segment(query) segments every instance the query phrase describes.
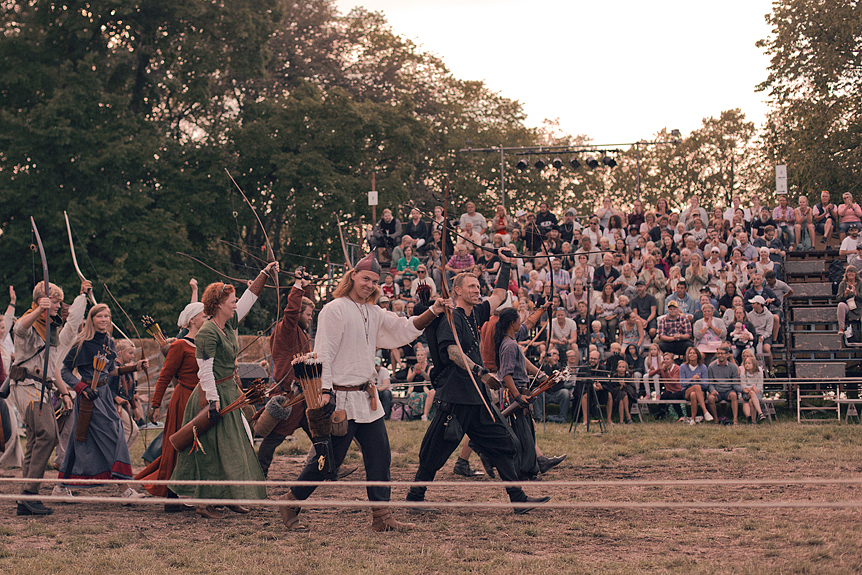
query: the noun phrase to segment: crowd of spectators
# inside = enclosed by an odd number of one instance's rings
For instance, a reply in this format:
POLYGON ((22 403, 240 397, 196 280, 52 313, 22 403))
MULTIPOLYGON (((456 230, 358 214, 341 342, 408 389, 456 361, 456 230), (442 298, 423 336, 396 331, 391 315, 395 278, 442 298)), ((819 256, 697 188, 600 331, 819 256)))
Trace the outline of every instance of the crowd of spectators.
MULTIPOLYGON (((535 309, 549 302, 550 341, 543 335, 526 351, 531 359, 548 366, 574 355, 579 366, 588 366, 594 352, 606 371, 637 380, 636 393, 648 396, 657 382, 663 382, 662 366, 668 353, 675 365, 682 365, 693 348, 708 366, 723 356, 738 370, 749 352, 767 378, 773 376, 772 347, 780 339, 785 299, 794 292, 784 281, 784 258, 789 251, 814 249, 816 231, 830 249, 837 231, 841 254, 851 262, 862 258, 862 209, 847 192, 841 204, 833 204, 825 190, 813 208, 802 195, 792 207, 787 196, 778 196, 776 207, 765 206, 756 195, 746 207, 739 196, 733 196, 730 206, 700 206, 700 198, 692 195, 683 209, 676 211, 662 198, 650 210, 636 199, 626 211, 605 196, 595 211, 581 218, 574 208, 564 209, 560 218, 542 201, 535 213, 519 209, 511 217, 501 205, 489 219, 477 212, 474 202, 467 202, 464 214, 445 214, 438 205, 432 217, 414 208, 405 226, 387 209, 368 237, 381 262, 389 262, 390 272, 385 276, 383 305, 409 314, 418 285, 429 285, 434 292, 460 272, 474 273, 486 295, 491 292, 499 262, 492 248, 505 248, 515 254, 510 291, 523 320, 535 309)), ((845 317, 858 320, 856 276, 851 270, 840 295, 844 298, 838 312, 842 331, 845 317)), ((715 397, 707 387, 702 394, 684 395, 705 411, 715 397)), ((395 372, 408 368, 398 362, 407 352, 393 351, 395 372)), ((565 405, 556 391, 554 401, 565 405)), ((762 412, 752 406, 754 416, 762 412)), ((862 288, 857 294, 862 305, 862 288)))

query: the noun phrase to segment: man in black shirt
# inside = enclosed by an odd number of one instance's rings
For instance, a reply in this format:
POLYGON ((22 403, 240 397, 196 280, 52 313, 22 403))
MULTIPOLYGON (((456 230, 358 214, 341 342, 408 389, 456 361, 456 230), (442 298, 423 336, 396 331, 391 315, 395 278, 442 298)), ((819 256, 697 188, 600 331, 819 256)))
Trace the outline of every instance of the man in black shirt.
POLYGON ((657 329, 657 301, 655 297, 647 292, 646 285, 643 280, 637 280, 636 285, 637 294, 630 302, 631 306, 637 313, 639 317, 644 323, 644 329, 649 332, 649 337, 654 340, 657 329))
POLYGON ((547 232, 553 227, 558 227, 558 222, 557 217, 549 211, 547 202, 541 202, 539 206, 539 212, 536 216, 536 224, 539 228, 543 236, 547 235, 547 232))
MULTIPOLYGON (((436 392, 437 415, 432 421, 421 443, 416 481, 431 481, 459 445, 464 434, 469 435, 471 448, 496 467, 503 481, 519 481, 514 461, 518 451, 509 430, 496 413, 492 416, 486 407, 492 404, 486 385, 493 385, 498 389, 500 384, 488 376, 488 370, 484 368, 481 353, 480 330, 491 314, 505 300, 510 271, 510 259, 501 253, 501 268, 494 291, 488 300, 480 303, 479 286, 474 276, 462 273, 454 278, 452 292, 454 308, 452 313, 457 334, 464 355, 459 351, 448 322, 439 317, 425 332, 434 353, 435 370, 431 376, 436 392), (474 375, 479 391, 473 384, 468 370, 474 375)), ((549 497, 529 498, 520 487, 513 486, 505 488, 512 502, 547 502, 549 497)), ((412 487, 407 494, 407 501, 424 501, 427 487, 412 487)), ((530 508, 515 508, 516 515, 526 513, 530 508)), ((520 396, 515 400, 526 407, 528 402, 520 396)), ((416 511, 428 511, 430 508, 417 508, 416 511)))

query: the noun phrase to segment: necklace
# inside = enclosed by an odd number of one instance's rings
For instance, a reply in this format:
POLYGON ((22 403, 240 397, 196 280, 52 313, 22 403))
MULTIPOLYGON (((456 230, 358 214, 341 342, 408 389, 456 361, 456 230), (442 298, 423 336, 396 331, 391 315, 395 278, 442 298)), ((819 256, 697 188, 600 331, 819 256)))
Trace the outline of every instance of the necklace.
POLYGON ((368 315, 363 308, 365 304, 360 305, 355 301, 349 297, 348 298, 356 307, 359 311, 364 321, 364 325, 366 344, 368 344, 369 336, 369 330, 368 315))
POLYGON ((470 330, 470 333, 472 337, 472 344, 469 351, 472 351, 473 347, 478 345, 479 339, 478 327, 475 322, 474 314, 467 315, 463 308, 457 308, 460 309, 465 318, 467 324, 470 330))

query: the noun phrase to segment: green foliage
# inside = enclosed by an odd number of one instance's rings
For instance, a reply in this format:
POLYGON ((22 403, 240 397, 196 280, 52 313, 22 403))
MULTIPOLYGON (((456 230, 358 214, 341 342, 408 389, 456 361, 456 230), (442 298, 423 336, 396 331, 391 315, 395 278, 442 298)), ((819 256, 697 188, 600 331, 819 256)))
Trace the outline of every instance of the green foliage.
POLYGON ((768 94, 772 108, 765 127, 764 148, 766 156, 775 163, 787 162, 789 183, 799 192, 819 200, 819 191, 824 189, 839 193, 850 190, 858 193, 858 175, 862 166, 862 151, 860 137, 862 128, 862 5, 857 0, 843 0, 826 3, 814 0, 781 0, 773 4, 773 12, 766 17, 773 34, 757 43, 771 56, 768 77, 757 89, 768 94))

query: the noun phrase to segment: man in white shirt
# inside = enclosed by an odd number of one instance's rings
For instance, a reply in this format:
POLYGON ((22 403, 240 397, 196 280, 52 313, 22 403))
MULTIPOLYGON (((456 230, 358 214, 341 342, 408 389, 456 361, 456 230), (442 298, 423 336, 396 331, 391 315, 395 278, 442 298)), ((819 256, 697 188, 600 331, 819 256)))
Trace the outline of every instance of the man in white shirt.
POLYGON ((469 201, 466 205, 466 212, 460 216, 459 227, 463 230, 467 222, 471 223, 474 231, 480 236, 484 233, 487 227, 487 222, 483 215, 476 212, 475 209, 475 204, 469 201))
POLYGON ((855 255, 860 244, 859 231, 859 227, 858 223, 851 223, 848 230, 848 234, 842 241, 839 251, 839 255, 845 257, 855 255))

